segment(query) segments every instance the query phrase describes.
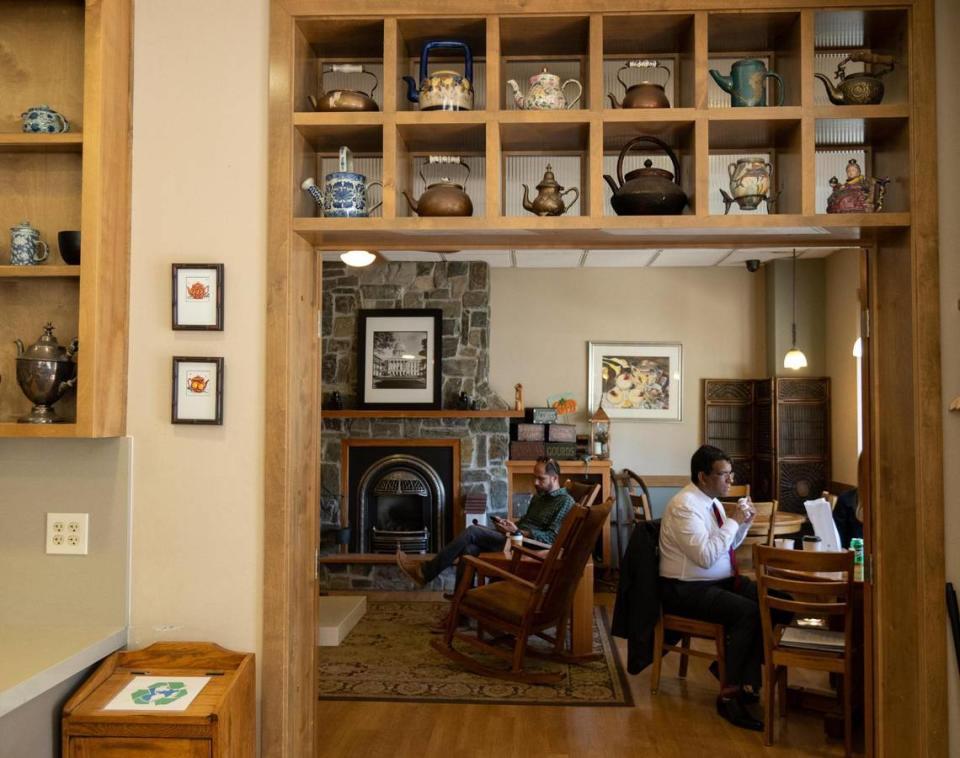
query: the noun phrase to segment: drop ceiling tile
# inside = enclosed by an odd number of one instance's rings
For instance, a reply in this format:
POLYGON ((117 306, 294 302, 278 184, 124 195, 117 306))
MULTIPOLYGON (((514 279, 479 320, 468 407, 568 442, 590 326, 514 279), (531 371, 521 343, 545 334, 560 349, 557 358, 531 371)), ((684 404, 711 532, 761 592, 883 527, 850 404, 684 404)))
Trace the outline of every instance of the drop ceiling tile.
POLYGON ((380 252, 381 256, 388 261, 396 261, 400 262, 409 261, 434 262, 443 260, 441 254, 437 252, 406 250, 389 250, 380 252))
POLYGON ((518 268, 577 268, 585 252, 581 249, 568 250, 548 249, 526 249, 514 251, 518 268))
POLYGON ((485 262, 492 267, 511 267, 513 263, 510 250, 464 250, 457 253, 447 255, 447 261, 478 261, 485 262))
POLYGON ((658 247, 646 249, 603 249, 589 250, 584 266, 588 268, 605 267, 646 267, 659 251, 658 247))
POLYGON ((694 267, 715 266, 730 254, 731 248, 692 248, 688 249, 676 248, 666 248, 651 263, 651 267, 694 267))

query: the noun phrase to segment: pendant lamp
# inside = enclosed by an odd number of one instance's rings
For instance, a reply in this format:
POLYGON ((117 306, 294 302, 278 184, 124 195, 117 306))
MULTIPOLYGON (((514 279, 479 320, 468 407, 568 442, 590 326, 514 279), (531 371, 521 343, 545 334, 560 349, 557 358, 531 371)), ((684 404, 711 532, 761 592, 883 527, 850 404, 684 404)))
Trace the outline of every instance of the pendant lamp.
POLYGON ((350 250, 340 254, 341 260, 347 265, 353 267, 364 267, 373 263, 376 259, 376 255, 370 251, 362 250, 350 250))
POLYGON ((783 364, 785 369, 798 370, 807 366, 807 360, 805 355, 801 350, 797 348, 796 308, 796 295, 797 277, 796 270, 797 258, 796 249, 793 249, 792 292, 793 305, 792 336, 792 347, 785 355, 783 364))

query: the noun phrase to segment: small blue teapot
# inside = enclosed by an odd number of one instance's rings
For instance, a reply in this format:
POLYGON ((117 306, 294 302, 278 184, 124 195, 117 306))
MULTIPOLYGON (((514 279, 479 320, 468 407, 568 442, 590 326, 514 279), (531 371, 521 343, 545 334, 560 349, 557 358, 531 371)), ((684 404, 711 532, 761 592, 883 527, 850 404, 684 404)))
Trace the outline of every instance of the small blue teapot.
POLYGON ((23 121, 22 131, 29 133, 64 133, 69 131, 70 125, 66 118, 45 104, 26 109, 28 110, 21 114, 23 121))

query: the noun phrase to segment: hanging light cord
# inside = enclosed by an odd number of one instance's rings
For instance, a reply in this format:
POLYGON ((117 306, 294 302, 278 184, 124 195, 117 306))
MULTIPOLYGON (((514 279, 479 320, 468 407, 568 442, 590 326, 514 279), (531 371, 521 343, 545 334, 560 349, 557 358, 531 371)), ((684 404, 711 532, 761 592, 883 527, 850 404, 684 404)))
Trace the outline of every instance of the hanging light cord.
POLYGON ((797 280, 796 266, 797 258, 796 253, 796 249, 793 249, 793 263, 792 286, 793 313, 792 320, 792 344, 793 348, 796 348, 797 341, 796 318, 796 278, 797 280))

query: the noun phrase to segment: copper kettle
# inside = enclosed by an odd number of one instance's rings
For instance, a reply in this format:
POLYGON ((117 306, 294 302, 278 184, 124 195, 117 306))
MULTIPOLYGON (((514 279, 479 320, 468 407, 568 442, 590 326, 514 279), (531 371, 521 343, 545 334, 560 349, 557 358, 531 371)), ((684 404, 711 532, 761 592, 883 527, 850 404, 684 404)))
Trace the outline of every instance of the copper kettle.
POLYGON ((472 216, 473 210, 472 202, 464 187, 469 176, 470 168, 459 156, 430 155, 424 164, 458 164, 467 170, 462 184, 453 183, 448 177, 442 177, 439 182, 427 184, 421 167, 419 174, 427 188, 416 202, 404 190, 403 194, 412 210, 420 216, 472 216))
POLYGON ((379 111, 379 107, 373 98, 373 94, 377 88, 378 82, 376 75, 369 71, 364 70, 363 66, 359 64, 333 64, 329 66, 324 66, 321 75, 321 89, 323 89, 323 81, 325 76, 330 73, 339 73, 343 74, 354 73, 365 74, 373 78, 373 86, 368 94, 361 91, 344 89, 335 89, 325 92, 318 98, 308 94, 308 99, 315 110, 321 112, 352 112, 379 111))
POLYGON ((638 59, 640 60, 630 60, 617 70, 617 79, 625 91, 622 103, 618 103, 613 93, 608 93, 612 108, 670 108, 670 102, 666 95, 665 88, 670 78, 670 70, 655 60, 638 59), (660 84, 645 80, 628 88, 620 73, 631 68, 659 68, 666 71, 667 77, 663 84, 660 84))

